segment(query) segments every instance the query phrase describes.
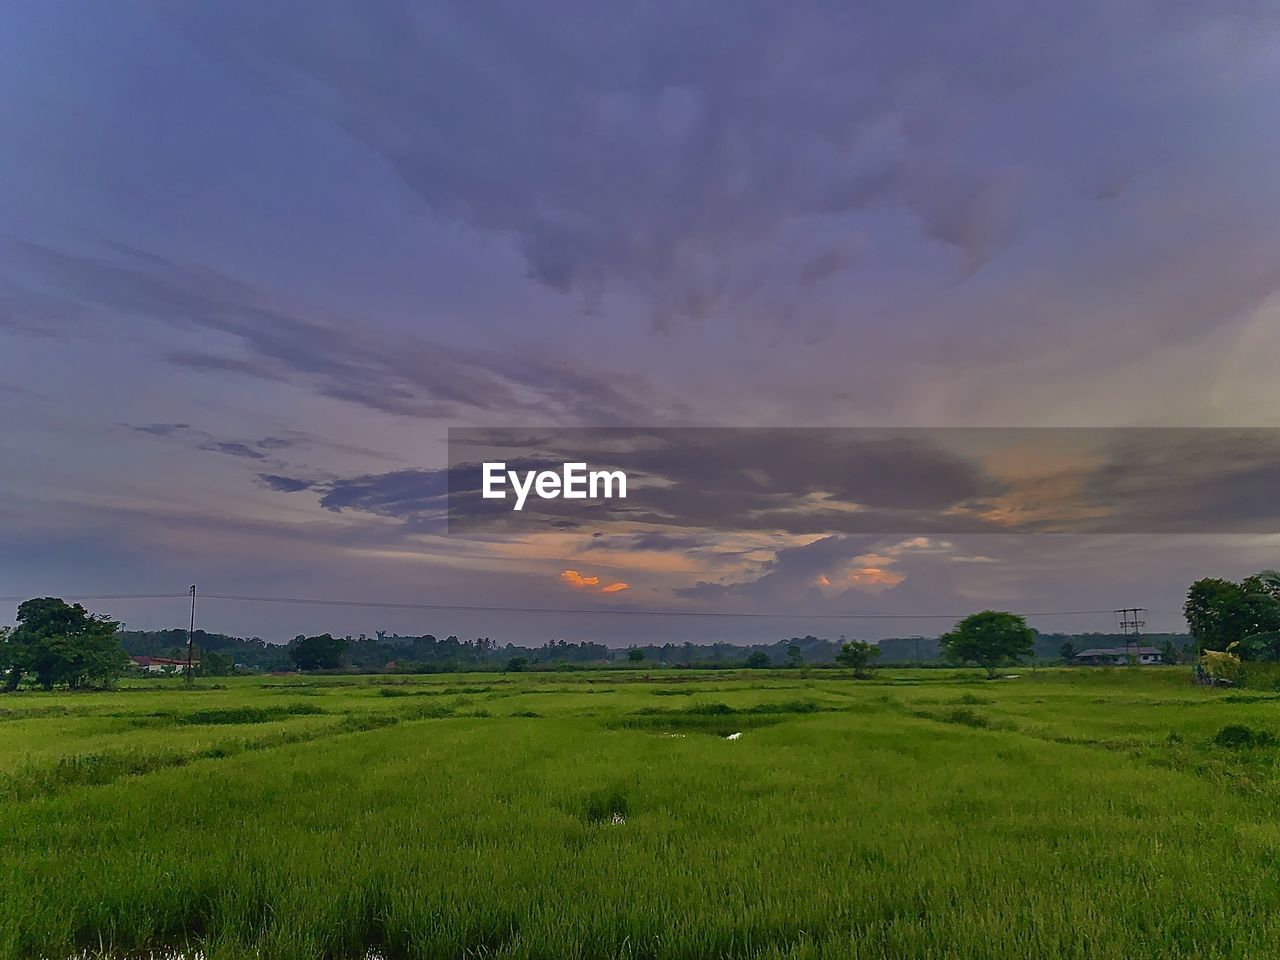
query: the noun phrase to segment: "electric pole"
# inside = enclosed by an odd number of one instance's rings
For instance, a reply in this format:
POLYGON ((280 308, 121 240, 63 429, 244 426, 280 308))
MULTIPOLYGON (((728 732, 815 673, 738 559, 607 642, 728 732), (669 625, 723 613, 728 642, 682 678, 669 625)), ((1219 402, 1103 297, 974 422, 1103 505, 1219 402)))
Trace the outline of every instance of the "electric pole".
POLYGON ((1140 616, 1146 612, 1146 608, 1135 608, 1123 608, 1115 611, 1120 617, 1120 626, 1126 638, 1126 649, 1130 657, 1135 655, 1127 648, 1140 645, 1140 629, 1146 625, 1144 620, 1140 616))
POLYGON ((193 685, 193 641, 196 597, 197 591, 196 584, 190 586, 190 619, 187 634, 188 646, 186 672, 186 681, 188 685, 193 685))

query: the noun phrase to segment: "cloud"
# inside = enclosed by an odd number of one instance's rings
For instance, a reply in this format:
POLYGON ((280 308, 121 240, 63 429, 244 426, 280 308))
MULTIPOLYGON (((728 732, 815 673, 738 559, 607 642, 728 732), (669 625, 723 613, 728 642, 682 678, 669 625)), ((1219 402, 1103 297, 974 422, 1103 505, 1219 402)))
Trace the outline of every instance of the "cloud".
POLYGON ((805 533, 934 529, 944 523, 973 531, 992 527, 975 507, 1003 489, 972 458, 938 444, 935 438, 885 431, 670 428, 651 430, 456 430, 451 437, 452 473, 451 521, 460 529, 525 529, 555 521, 624 523, 655 528, 705 528, 711 530, 776 530, 805 533), (571 500, 531 500, 519 515, 501 501, 479 497, 479 461, 504 460, 512 471, 555 469, 559 463, 586 460, 592 469, 624 470, 628 476, 629 498, 595 502, 588 516, 571 500))
POLYGON ((1118 87, 1142 68, 1174 87, 1200 60, 1223 65, 1240 52, 1225 40, 1215 49, 1204 36, 1241 37, 1276 20, 1257 4, 1171 5, 1154 0, 1121 5, 1091 0, 1064 8, 1051 2, 912 5, 746 2, 729 17, 716 4, 605 7, 580 0, 533 6, 337 2, 320 15, 304 2, 263 5, 241 1, 181 15, 190 37, 289 102, 308 104, 384 160, 427 209, 515 243, 535 281, 595 302, 614 294, 639 300, 658 327, 719 314, 785 316, 826 277, 858 270, 867 236, 912 221, 921 240, 951 250, 967 273, 998 255, 1017 234, 1023 211, 1060 197, 1062 156, 1098 165, 1101 180, 1133 175, 1136 156, 1157 165, 1166 142, 1130 123, 1088 130, 1056 101, 1109 82, 1118 87), (1034 149, 1041 127, 1068 126, 1072 149, 1046 159, 1034 149), (1039 92, 1047 109, 1014 132, 1029 89, 1039 92), (1012 156, 1044 163, 1044 175, 1033 177, 1012 156), (1095 141, 1129 151, 1107 162, 1095 141))
POLYGON ((567 569, 560 574, 560 579, 571 586, 577 588, 581 588, 598 586, 600 582, 599 577, 584 577, 577 570, 567 569))
POLYGON ((790 601, 809 596, 820 601, 824 597, 819 591, 821 578, 826 576, 830 584, 832 571, 848 564, 853 557, 866 552, 880 543, 877 538, 842 536, 827 536, 808 543, 777 549, 772 559, 760 564, 760 572, 756 576, 727 583, 700 581, 689 587, 676 588, 675 595, 686 599, 710 602, 741 600, 762 604, 790 601))
POLYGON ((560 580, 574 589, 605 594, 620 592, 630 589, 630 585, 620 581, 604 584, 598 576, 584 576, 578 570, 566 569, 559 576, 560 580))
POLYGON ((119 425, 136 432, 163 439, 175 440, 194 449, 210 452, 214 452, 249 460, 264 461, 269 459, 268 453, 295 447, 300 440, 296 437, 289 438, 270 436, 251 441, 221 437, 187 423, 157 423, 138 425, 123 423, 119 425))
POLYGON ((144 425, 125 425, 138 432, 161 437, 170 437, 191 429, 190 425, 185 423, 156 423, 144 425))
POLYGON ((168 359, 186 368, 215 373, 231 372, 270 380, 295 382, 322 395, 387 413, 444 419, 482 411, 557 422, 612 423, 677 416, 683 408, 656 395, 643 375, 599 370, 540 345, 504 343, 501 349, 463 349, 409 335, 378 335, 366 324, 339 317, 318 318, 319 310, 281 305, 271 294, 202 266, 172 260, 134 248, 114 244, 109 255, 76 253, 35 244, 14 242, 8 245, 28 278, 40 278, 28 291, 31 300, 53 313, 70 300, 89 315, 122 322, 141 318, 185 330, 194 329, 233 340, 244 353, 238 357, 190 351, 168 354, 168 359))
POLYGON ((273 380, 283 379, 281 372, 270 363, 254 358, 232 357, 203 352, 187 350, 170 352, 167 356, 168 361, 177 366, 201 373, 222 372, 240 373, 253 378, 273 380))
POLYGON ((263 453, 241 442, 227 441, 213 441, 199 445, 199 449, 227 454, 227 455, 256 460, 262 460, 266 458, 263 453))
POLYGON ((602 531, 593 532, 592 549, 633 552, 651 551, 664 552, 686 552, 711 545, 715 539, 712 535, 704 533, 676 534, 653 530, 633 534, 615 535, 607 535, 602 531))
MULTIPOLYGON (((588 528, 594 549, 622 552, 696 551, 731 532, 757 532, 795 536, 915 534, 925 544, 928 535, 968 533, 1086 533, 1263 532, 1280 530, 1280 508, 1273 494, 1280 477, 1280 431, 1265 429, 866 429, 672 428, 659 430, 600 429, 458 430, 451 435, 452 466, 444 470, 407 469, 326 479, 309 484, 329 511, 353 510, 427 526, 447 525, 456 533, 510 534, 588 528), (506 501, 481 498, 479 462, 498 459, 518 473, 557 469, 561 463, 586 461, 591 469, 623 470, 628 478, 628 497, 589 502, 531 498, 517 514, 506 501)), ((222 443, 223 452, 247 455, 241 444, 222 443)), ((862 578, 874 579, 876 564, 867 562, 862 578)))
POLYGON ((336 512, 351 509, 378 515, 408 519, 421 519, 427 517, 443 517, 447 507, 446 499, 449 491, 447 472, 441 471, 404 469, 381 474, 366 474, 316 485, 324 492, 319 502, 323 508, 336 512))
POLYGON ((309 481, 298 478, 269 474, 259 474, 258 479, 269 488, 278 492, 293 493, 309 489, 313 484, 309 481))
POLYGON ((1280 508, 1271 492, 1280 480, 1280 431, 1265 429, 1016 429, 746 428, 633 430, 623 429, 454 430, 451 435, 451 521, 457 530, 526 532, 564 521, 613 526, 612 533, 643 536, 685 529, 709 531, 772 531, 794 535, 1017 532, 1252 532, 1280 530, 1280 508), (628 497, 582 503, 560 499, 530 499, 518 514, 504 501, 479 497, 480 461, 501 460, 517 471, 553 469, 563 462, 586 461, 592 470, 621 470, 628 476, 628 497))

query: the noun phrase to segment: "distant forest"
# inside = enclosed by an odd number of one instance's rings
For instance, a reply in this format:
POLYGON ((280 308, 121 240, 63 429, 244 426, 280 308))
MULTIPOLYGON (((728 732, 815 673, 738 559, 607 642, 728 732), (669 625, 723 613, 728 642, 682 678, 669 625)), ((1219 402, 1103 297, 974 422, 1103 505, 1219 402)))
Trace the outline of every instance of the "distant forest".
MULTIPOLYGON (((561 669, 627 663, 693 668, 727 668, 754 665, 790 666, 832 664, 844 638, 794 637, 767 644, 743 645, 729 643, 644 645, 620 649, 593 642, 572 643, 554 640, 539 646, 497 645, 487 637, 461 641, 458 637, 404 636, 378 631, 374 636, 360 635, 341 638, 341 668, 356 671, 385 671, 430 673, 494 669, 561 669)), ((271 644, 259 638, 241 638, 198 630, 193 635, 197 650, 214 654, 241 669, 272 672, 297 669, 291 652, 307 638, 300 636, 286 644, 271 644)), ((1077 652, 1092 647, 1121 647, 1133 638, 1117 633, 1035 634, 1035 660, 1060 661, 1067 643, 1077 652)), ((119 639, 130 656, 185 657, 187 640, 185 629, 154 631, 120 631, 119 639)), ((881 639, 879 664, 942 664, 937 638, 912 637, 881 639)), ((1146 634, 1140 639, 1144 645, 1159 646, 1167 643, 1180 650, 1192 644, 1188 634, 1146 634)))

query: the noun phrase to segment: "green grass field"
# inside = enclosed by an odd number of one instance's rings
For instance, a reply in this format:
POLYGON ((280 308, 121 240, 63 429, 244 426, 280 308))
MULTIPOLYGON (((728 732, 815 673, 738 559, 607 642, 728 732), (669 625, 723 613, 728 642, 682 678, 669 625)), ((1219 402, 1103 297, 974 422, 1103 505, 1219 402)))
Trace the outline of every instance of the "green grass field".
POLYGON ((5 957, 140 956, 166 948, 216 958, 931 957, 1272 957, 1280 955, 1280 746, 1218 744, 1217 733, 1231 724, 1280 735, 1280 694, 1222 692, 1190 686, 1185 669, 1038 670, 990 683, 967 671, 882 671, 872 682, 790 671, 748 675, 667 671, 395 678, 273 678, 135 685, 110 693, 0 697, 4 850, 0 862, 0 955, 5 957))

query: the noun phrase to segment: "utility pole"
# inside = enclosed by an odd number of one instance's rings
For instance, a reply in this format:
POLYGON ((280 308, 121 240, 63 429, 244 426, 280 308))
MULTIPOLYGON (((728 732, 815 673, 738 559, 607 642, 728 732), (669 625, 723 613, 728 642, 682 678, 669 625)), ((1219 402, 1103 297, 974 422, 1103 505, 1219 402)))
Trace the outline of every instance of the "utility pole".
POLYGON ((190 620, 187 635, 188 644, 186 674, 186 681, 189 686, 193 684, 193 641, 196 597, 197 591, 196 584, 190 586, 190 620))
POLYGON ((1144 620, 1140 616, 1146 612, 1146 608, 1135 608, 1122 608, 1115 611, 1120 617, 1120 626, 1126 637, 1126 649, 1130 657, 1135 655, 1127 648, 1140 645, 1140 629, 1146 625, 1144 620))

